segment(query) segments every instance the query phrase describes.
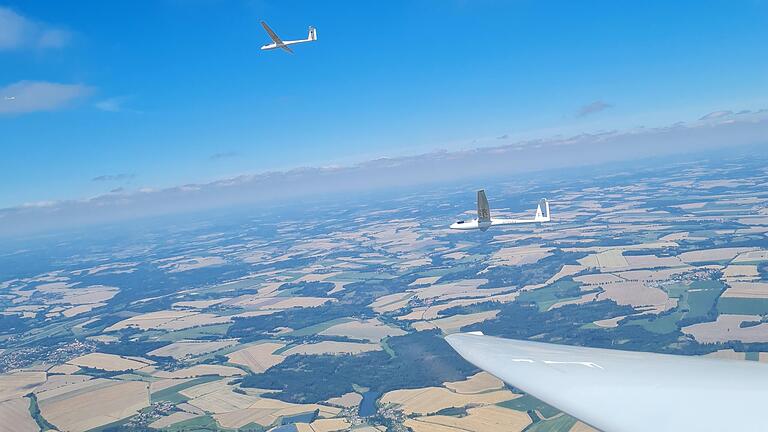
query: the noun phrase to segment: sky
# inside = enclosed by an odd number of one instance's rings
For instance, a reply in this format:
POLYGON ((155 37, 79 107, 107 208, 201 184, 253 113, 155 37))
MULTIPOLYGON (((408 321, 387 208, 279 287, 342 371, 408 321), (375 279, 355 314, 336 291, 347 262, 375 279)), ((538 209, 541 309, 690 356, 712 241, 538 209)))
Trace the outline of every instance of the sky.
MULTIPOLYGON (((768 108, 768 2, 760 0, 728 1, 476 1, 458 0, 363 2, 165 0, 118 2, 0 1, 0 208, 43 207, 74 200, 93 200, 106 195, 167 189, 189 184, 207 184, 303 167, 360 167, 372 160, 459 152, 539 140, 555 142, 564 137, 666 127, 682 122, 695 123, 768 108), (297 46, 294 54, 258 49, 270 41, 258 23, 264 19, 284 39, 305 38, 309 24, 317 28, 318 42, 297 46)), ((765 129, 735 133, 750 145, 765 129)), ((717 134, 723 146, 730 143, 723 127, 717 134)), ((635 152, 618 152, 615 157, 637 157, 635 152)), ((679 147, 695 151, 690 142, 679 147)))

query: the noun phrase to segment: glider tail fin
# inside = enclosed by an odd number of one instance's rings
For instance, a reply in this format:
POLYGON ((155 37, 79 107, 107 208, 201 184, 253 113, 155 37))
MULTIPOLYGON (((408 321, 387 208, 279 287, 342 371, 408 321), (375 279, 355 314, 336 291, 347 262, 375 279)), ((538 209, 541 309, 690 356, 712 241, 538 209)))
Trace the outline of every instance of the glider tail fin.
POLYGON ((477 204, 478 222, 489 222, 491 218, 490 217, 490 210, 488 201, 484 190, 479 190, 477 193, 477 204))
POLYGON ((310 41, 316 41, 317 39, 317 35, 316 30, 314 27, 310 26, 309 28, 308 37, 307 39, 310 41))
POLYGON ((544 198, 542 198, 539 203, 537 209, 534 221, 539 222, 550 222, 550 210, 548 201, 544 198))

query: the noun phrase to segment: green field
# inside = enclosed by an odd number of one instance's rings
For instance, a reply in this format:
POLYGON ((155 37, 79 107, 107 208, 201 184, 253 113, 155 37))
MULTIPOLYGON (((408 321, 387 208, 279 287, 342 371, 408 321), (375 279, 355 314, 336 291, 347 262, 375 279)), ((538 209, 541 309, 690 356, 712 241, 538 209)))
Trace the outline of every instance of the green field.
POLYGON ((757 315, 763 315, 768 314, 768 299, 748 298, 733 298, 728 297, 724 298, 720 298, 717 305, 718 312, 722 314, 734 314, 757 315))
POLYGON ((532 424, 523 431, 527 432, 568 432, 573 427, 577 420, 565 414, 561 414, 553 418, 549 418, 545 420, 539 421, 532 424))
POLYGON ((581 294, 579 289, 580 284, 572 280, 561 280, 542 288, 530 291, 526 291, 520 294, 518 301, 522 303, 529 302, 535 303, 538 307, 540 312, 546 311, 553 305, 561 301, 575 299, 579 298, 581 294))
POLYGON ((507 401, 496 404, 502 407, 511 409, 522 412, 535 411, 539 412, 544 418, 550 418, 560 413, 560 411, 553 407, 527 394, 526 395, 507 401))

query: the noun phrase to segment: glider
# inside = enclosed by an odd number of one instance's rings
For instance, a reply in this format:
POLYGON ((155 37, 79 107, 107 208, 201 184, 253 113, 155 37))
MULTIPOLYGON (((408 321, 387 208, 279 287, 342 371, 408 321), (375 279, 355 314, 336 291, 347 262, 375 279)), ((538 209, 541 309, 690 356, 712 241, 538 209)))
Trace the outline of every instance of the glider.
POLYGON ((273 43, 262 46, 260 50, 271 50, 279 48, 293 54, 293 51, 288 47, 291 45, 308 42, 317 41, 317 36, 316 29, 310 25, 307 39, 285 41, 281 40, 273 30, 262 20, 261 24, 273 42, 273 43))
POLYGON ((479 229, 484 231, 492 226, 534 223, 542 223, 550 221, 550 215, 549 204, 547 200, 542 198, 539 203, 535 215, 533 219, 511 219, 491 218, 489 204, 484 190, 477 191, 477 211, 478 217, 470 221, 466 221, 462 220, 454 223, 450 226, 451 229, 462 230, 470 230, 479 229))
POLYGON ((644 432, 765 430, 765 402, 768 391, 768 365, 751 361, 742 361, 558 345, 546 343, 505 339, 483 335, 479 332, 451 334, 445 340, 466 360, 509 384, 603 432, 644 432))

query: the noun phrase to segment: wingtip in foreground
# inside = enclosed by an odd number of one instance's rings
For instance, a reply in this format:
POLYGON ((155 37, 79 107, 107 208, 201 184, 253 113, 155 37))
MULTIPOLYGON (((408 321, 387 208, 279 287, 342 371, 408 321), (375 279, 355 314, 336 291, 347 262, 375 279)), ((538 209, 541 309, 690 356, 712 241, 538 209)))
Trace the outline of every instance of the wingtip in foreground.
POLYGON ((450 229, 461 230, 473 230, 477 229, 484 231, 492 226, 521 224, 532 223, 542 223, 551 222, 549 202, 544 197, 540 200, 533 219, 508 219, 492 218, 491 216, 489 203, 484 190, 482 189, 477 191, 477 218, 470 221, 461 220, 450 225, 450 229))
POLYGON ((446 336, 447 342, 467 361, 539 399, 604 432, 685 431, 762 430, 765 423, 763 409, 768 387, 768 365, 754 362, 568 346, 498 338, 475 333, 460 333, 446 336))

